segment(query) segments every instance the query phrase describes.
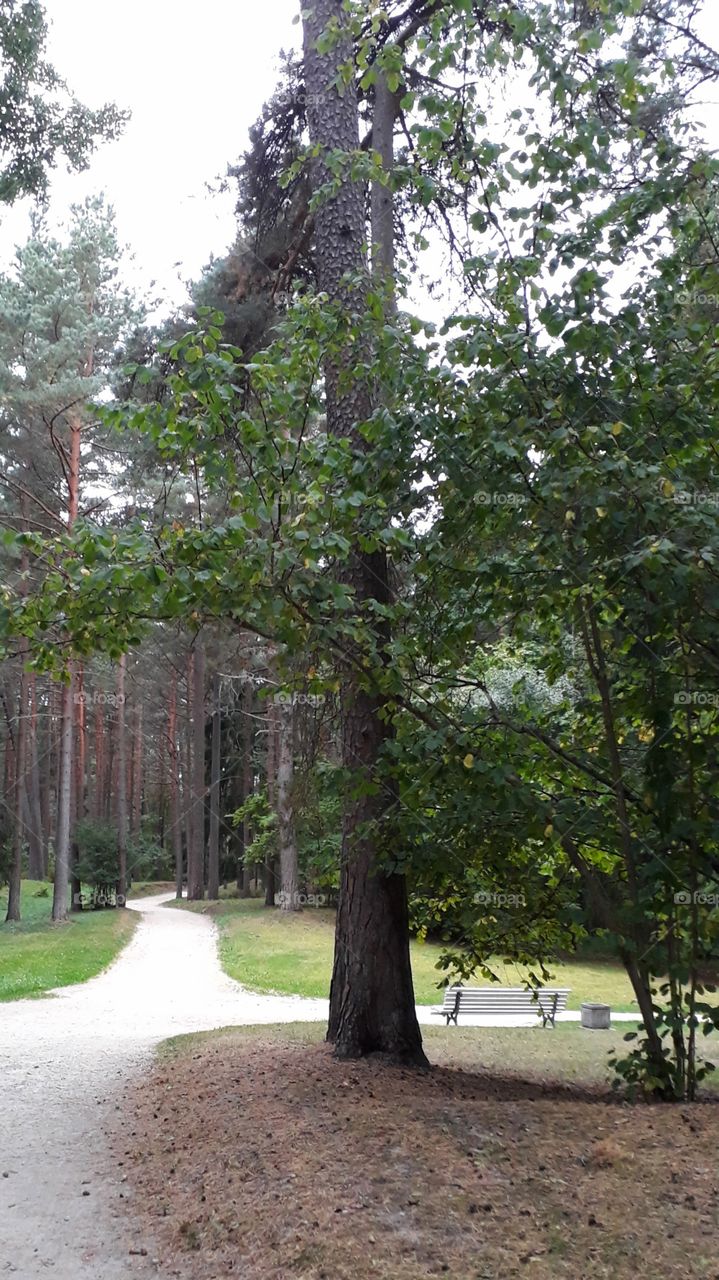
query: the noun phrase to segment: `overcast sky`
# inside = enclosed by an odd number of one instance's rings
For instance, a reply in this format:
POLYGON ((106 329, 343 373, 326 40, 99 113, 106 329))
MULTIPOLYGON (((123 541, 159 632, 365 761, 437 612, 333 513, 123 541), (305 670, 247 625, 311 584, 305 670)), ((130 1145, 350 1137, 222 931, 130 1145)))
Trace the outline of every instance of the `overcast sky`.
MULTIPOLYGON (((223 253, 234 235, 233 197, 208 194, 206 189, 246 147, 248 130, 275 84, 278 52, 298 44, 300 28, 291 21, 299 12, 301 0, 195 0, 127 0, 115 7, 92 0, 45 0, 50 25, 49 57, 81 100, 95 107, 110 99, 132 111, 132 118, 120 141, 101 147, 86 174, 68 175, 60 167, 53 177, 51 215, 53 222, 63 218, 70 204, 103 189, 116 210, 120 238, 135 254, 131 279, 146 297, 154 280, 153 294, 171 303, 185 299, 183 280, 196 278, 211 253, 223 253)), ((0 236, 0 264, 7 264, 14 244, 27 237, 27 204, 3 214, 0 236)), ((706 0, 702 35, 716 45, 719 40, 719 0, 706 0)), ((709 106, 703 108, 713 146, 719 133, 719 109, 709 106)))
MULTIPOLYGON (((185 295, 179 279, 196 277, 212 251, 223 252, 234 235, 233 197, 209 197, 204 184, 213 182, 245 148, 248 130, 274 86, 278 52, 297 43, 300 29, 291 20, 299 10, 298 0, 191 0, 127 0, 115 7, 95 0, 45 0, 50 25, 49 58, 81 100, 92 107, 109 100, 130 109, 133 116, 120 141, 101 147, 86 174, 68 175, 59 167, 52 180, 52 218, 61 218, 71 203, 103 189, 116 210, 120 240, 130 245, 135 256, 134 278, 146 289, 152 279, 158 280, 161 294, 180 301, 185 295)), ((27 207, 3 215, 1 258, 6 262, 13 245, 27 235, 27 207)))

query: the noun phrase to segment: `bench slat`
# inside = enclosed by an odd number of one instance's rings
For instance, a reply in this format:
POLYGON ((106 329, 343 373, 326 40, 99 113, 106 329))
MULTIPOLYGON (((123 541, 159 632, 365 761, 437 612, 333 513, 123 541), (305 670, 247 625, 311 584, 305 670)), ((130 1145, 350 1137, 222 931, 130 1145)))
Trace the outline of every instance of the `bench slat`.
POLYGON ((475 1013, 492 1012, 500 1014, 531 1013, 541 1016, 546 1024, 547 1018, 553 1023, 556 1013, 564 1011, 570 988, 544 988, 534 991, 524 988, 492 987, 478 988, 452 987, 445 990, 443 1007, 433 1012, 455 1020, 460 1013, 475 1013))

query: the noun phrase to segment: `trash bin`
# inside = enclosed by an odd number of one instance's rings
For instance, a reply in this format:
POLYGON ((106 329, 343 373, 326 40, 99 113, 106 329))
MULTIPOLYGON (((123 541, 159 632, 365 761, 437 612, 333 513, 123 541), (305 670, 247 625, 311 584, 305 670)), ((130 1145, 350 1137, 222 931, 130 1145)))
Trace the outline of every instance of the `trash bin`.
POLYGON ((581 1005, 581 1026, 588 1029, 610 1029, 611 1006, 602 1003, 590 1002, 586 1002, 581 1005))

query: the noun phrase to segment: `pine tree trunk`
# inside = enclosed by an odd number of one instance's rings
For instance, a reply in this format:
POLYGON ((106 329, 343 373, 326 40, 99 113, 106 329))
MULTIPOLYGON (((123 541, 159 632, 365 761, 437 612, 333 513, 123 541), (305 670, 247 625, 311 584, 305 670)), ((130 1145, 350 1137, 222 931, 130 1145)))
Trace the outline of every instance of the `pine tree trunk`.
POLYGON ((71 876, 70 909, 74 912, 82 911, 81 883, 76 870, 80 855, 76 832, 77 824, 84 818, 85 796, 85 705, 84 670, 81 663, 77 663, 75 670, 75 686, 73 710, 74 716, 73 739, 73 780, 72 787, 70 860, 71 876))
POLYGON ((63 686, 60 713, 60 729, 57 806, 57 822, 55 836, 55 867, 52 918, 55 922, 67 920, 68 913, 69 874, 70 870, 70 823, 72 800, 72 783, 74 687, 74 674, 71 666, 69 683, 63 686))
POLYGON ((176 899, 182 899, 183 877, 183 861, 179 782, 178 771, 179 759, 177 733, 177 675, 173 671, 168 710, 168 728, 167 732, 168 746, 167 752, 169 771, 169 794, 170 810, 169 814, 171 846, 173 851, 175 871, 176 899))
POLYGON ((280 880, 281 890, 281 908, 286 911, 295 911, 299 909, 299 890, 298 857, 293 804, 294 750, 294 704, 291 696, 286 696, 277 708, 278 740, 276 782, 276 808, 278 824, 280 880))
MULTIPOLYGON (((387 733, 382 700, 362 687, 349 665, 342 678, 343 765, 373 785, 372 792, 353 801, 344 814, 339 902, 328 1033, 339 1057, 357 1057, 380 1050, 396 1061, 426 1066, 415 1008, 410 961, 406 880, 402 876, 385 873, 377 864, 377 849, 366 829, 394 808, 395 798, 376 775, 387 733)), ((353 40, 342 0, 315 0, 303 10, 304 62, 310 142, 320 150, 311 175, 316 190, 332 179, 322 157, 328 152, 356 153, 359 148, 358 108, 354 75, 346 82, 339 69, 354 62, 353 40), (324 52, 318 49, 318 41, 331 25, 336 29, 324 52)), ((365 255, 365 192, 346 176, 332 195, 319 203, 315 216, 316 258, 319 287, 333 303, 360 314, 364 311, 363 291, 357 282, 367 270, 365 255)), ((358 453, 366 447, 357 427, 371 415, 372 403, 367 379, 354 378, 347 386, 340 380, 344 370, 357 368, 368 355, 349 342, 344 358, 325 366, 328 433, 347 438, 358 453)), ((388 567, 383 553, 369 554, 356 547, 345 579, 367 619, 373 611, 362 602, 389 603, 388 567)), ((388 636, 377 635, 379 649, 386 647, 388 636)))
POLYGON ((28 805, 30 818, 28 842, 29 846, 29 879, 41 880, 45 874, 46 858, 45 830, 42 817, 39 762, 38 757, 38 743, 37 688, 35 675, 31 673, 28 678, 30 707, 29 714, 27 756, 27 785, 28 805))
POLYGON ((221 743, 220 676, 214 675, 213 682, 211 756, 211 776, 209 800, 210 816, 208 847, 208 898, 216 901, 219 897, 219 840, 220 816, 221 743))
MULTIPOLYGON (((242 746, 241 779, 241 803, 245 802, 253 792, 253 770, 252 766, 254 746, 253 708, 254 702, 252 685, 248 680, 243 687, 241 698, 242 746)), ((241 897, 248 899, 251 895, 251 881, 252 869, 243 859, 252 842, 252 832, 249 817, 245 817, 242 822, 241 837, 242 858, 238 863, 238 887, 241 897)))
POLYGON ((132 759, 131 776, 132 780, 131 801, 131 823, 130 827, 132 835, 138 835, 141 829, 142 801, 143 751, 143 709, 141 703, 136 702, 133 715, 132 746, 132 759))
POLYGON ((25 824, 23 818, 25 794, 25 779, 27 759, 28 678, 24 669, 27 652, 27 641, 21 645, 17 724, 15 738, 15 752, 13 854, 9 884, 6 922, 19 922, 21 918, 21 887, 25 824))
MULTIPOLYGON (((268 800, 270 809, 276 811, 277 728, 276 715, 276 706, 274 702, 269 702, 267 706, 267 738, 266 771, 268 800)), ((265 907, 275 907, 277 883, 277 875, 276 858, 268 853, 265 864, 265 907)))
POLYGON ((95 819, 100 821, 105 815, 104 805, 106 760, 105 757, 105 730, 103 705, 97 700, 94 710, 94 742, 95 764, 92 812, 95 819))
POLYGON ((204 649, 199 635, 195 640, 193 660, 193 695, 192 718, 193 731, 192 750, 192 819, 191 826, 192 838, 188 856, 188 899, 192 901, 202 900, 204 896, 205 809, 205 660, 204 649))
POLYGON ((127 849, 128 827, 127 777, 127 742, 125 709, 126 667, 126 657, 124 654, 118 659, 116 692, 117 762, 118 766, 117 773, 116 808, 118 864, 117 897, 118 905, 125 906, 128 883, 127 849))

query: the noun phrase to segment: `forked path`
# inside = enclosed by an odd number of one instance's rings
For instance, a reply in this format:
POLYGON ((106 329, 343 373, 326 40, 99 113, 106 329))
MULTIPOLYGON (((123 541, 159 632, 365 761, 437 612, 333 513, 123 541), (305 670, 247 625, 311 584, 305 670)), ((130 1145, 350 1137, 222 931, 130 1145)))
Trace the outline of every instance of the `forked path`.
POLYGON ((219 963, 214 925, 208 917, 163 908, 169 894, 130 903, 143 916, 131 942, 106 972, 84 984, 57 990, 51 998, 0 1004, 0 1280, 13 1275, 19 1280, 126 1280, 159 1274, 151 1259, 130 1253, 143 1244, 133 1239, 120 1169, 112 1168, 100 1127, 128 1075, 144 1066, 155 1044, 170 1035, 222 1026, 325 1018, 327 1001, 251 994, 224 974, 219 963))

